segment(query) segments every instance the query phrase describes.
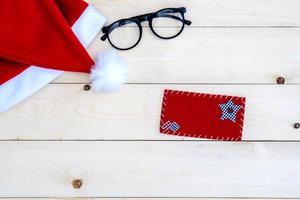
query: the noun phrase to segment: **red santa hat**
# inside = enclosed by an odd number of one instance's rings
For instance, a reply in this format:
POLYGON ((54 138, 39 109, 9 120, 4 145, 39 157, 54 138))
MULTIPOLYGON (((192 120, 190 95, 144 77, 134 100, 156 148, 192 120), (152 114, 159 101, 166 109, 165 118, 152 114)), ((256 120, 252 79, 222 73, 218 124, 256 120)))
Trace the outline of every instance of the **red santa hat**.
POLYGON ((0 25, 1 29, 0 34, 0 112, 8 109, 34 93, 55 79, 65 71, 80 72, 84 72, 88 73, 95 64, 85 49, 96 36, 103 26, 106 20, 102 14, 92 6, 81 0, 2 0, 0 8, 0 25))

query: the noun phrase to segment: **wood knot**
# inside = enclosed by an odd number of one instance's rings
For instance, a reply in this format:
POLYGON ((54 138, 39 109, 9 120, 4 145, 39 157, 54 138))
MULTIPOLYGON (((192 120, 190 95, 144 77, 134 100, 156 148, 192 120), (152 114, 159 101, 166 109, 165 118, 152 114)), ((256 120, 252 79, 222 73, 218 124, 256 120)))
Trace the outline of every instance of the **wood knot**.
POLYGON ((87 84, 85 86, 84 84, 84 89, 85 91, 89 91, 91 88, 91 86, 87 84))
POLYGON ((285 84, 285 78, 283 77, 278 77, 277 80, 277 84, 281 85, 285 84))
POLYGON ((82 187, 83 183, 81 179, 76 179, 72 181, 73 188, 78 189, 80 189, 82 187))
POLYGON ((295 129, 299 129, 300 127, 300 123, 295 123, 294 126, 295 129))

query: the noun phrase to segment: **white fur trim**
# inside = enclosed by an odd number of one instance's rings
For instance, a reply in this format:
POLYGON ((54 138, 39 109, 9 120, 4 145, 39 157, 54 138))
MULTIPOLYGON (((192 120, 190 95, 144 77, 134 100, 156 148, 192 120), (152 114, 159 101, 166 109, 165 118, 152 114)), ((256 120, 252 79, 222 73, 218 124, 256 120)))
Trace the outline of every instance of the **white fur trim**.
MULTIPOLYGON (((20 74, 0 86, 0 113, 12 107, 30 96, 36 92, 61 75, 64 72, 62 71, 47 69, 35 66, 31 66, 20 74)), ((73 31, 80 41, 85 48, 88 46, 97 35, 103 26, 106 20, 100 12, 93 7, 94 6, 89 5, 82 14, 76 22, 72 27, 73 31)))
POLYGON ((123 84, 127 81, 128 70, 127 63, 119 56, 113 51, 109 51, 101 53, 98 54, 96 62, 91 71, 90 79, 92 83, 92 87, 94 91, 99 92, 114 92, 120 89, 123 84))
POLYGON ((78 38, 83 46, 86 47, 88 46, 101 30, 101 29, 104 25, 106 21, 106 18, 96 10, 93 6, 89 5, 77 21, 73 26, 72 29, 75 34, 78 38))

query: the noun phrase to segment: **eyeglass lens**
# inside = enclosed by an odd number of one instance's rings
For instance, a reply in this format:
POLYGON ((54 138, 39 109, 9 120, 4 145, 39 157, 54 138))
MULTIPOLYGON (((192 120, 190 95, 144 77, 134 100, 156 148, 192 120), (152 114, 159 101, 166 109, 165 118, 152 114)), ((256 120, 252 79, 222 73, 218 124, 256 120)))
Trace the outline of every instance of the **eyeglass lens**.
POLYGON ((152 23, 153 30, 158 36, 163 38, 166 39, 172 38, 178 35, 182 30, 184 26, 182 13, 178 12, 174 13, 169 11, 163 11, 165 12, 158 13, 158 17, 153 18, 152 23))
POLYGON ((131 47, 137 44, 139 40, 140 36, 140 29, 136 23, 134 22, 129 22, 128 20, 127 24, 120 26, 117 28, 113 29, 111 33, 109 35, 109 39, 113 46, 114 46, 120 49, 126 49, 131 47))

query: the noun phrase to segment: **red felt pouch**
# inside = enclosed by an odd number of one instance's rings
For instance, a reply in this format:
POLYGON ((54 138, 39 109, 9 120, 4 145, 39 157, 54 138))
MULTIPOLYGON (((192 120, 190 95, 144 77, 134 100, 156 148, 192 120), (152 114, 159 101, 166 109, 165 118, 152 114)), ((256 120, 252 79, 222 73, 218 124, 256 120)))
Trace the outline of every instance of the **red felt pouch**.
POLYGON ((243 123, 244 119, 245 103, 246 99, 242 97, 219 95, 199 93, 170 90, 165 90, 162 105, 160 128, 160 132, 164 134, 211 139, 229 141, 238 141, 242 140, 243 123))

